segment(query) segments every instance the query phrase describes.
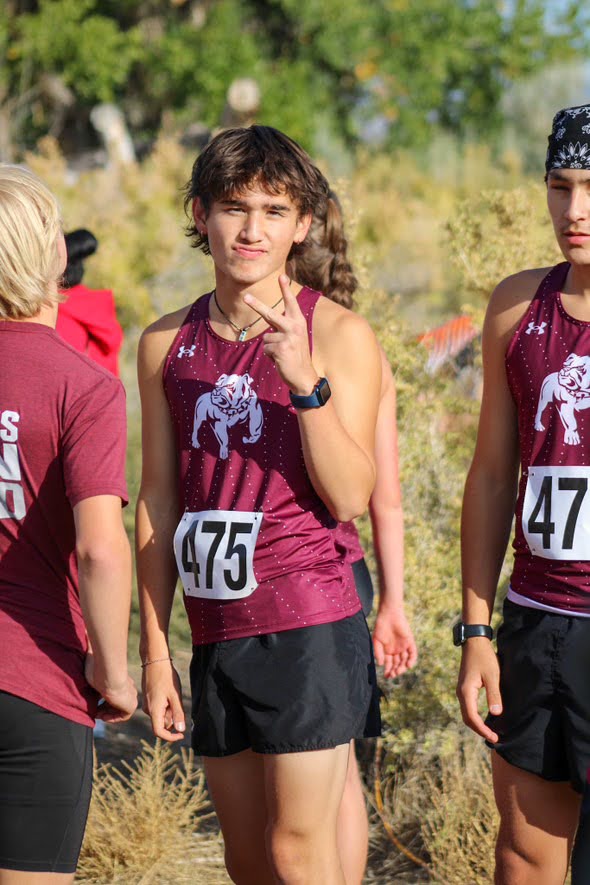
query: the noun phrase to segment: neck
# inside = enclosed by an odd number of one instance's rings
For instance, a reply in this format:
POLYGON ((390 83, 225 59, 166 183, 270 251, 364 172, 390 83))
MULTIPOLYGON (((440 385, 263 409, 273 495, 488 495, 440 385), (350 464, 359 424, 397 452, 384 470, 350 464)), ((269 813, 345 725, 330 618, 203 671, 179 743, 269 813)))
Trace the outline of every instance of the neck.
POLYGON ((44 304, 36 315, 32 317, 23 317, 16 320, 17 322, 41 324, 52 328, 56 327, 58 309, 58 305, 55 301, 48 304, 44 304))
POLYGON ((563 288, 566 293, 579 296, 590 301, 590 265, 581 265, 571 264, 563 288))

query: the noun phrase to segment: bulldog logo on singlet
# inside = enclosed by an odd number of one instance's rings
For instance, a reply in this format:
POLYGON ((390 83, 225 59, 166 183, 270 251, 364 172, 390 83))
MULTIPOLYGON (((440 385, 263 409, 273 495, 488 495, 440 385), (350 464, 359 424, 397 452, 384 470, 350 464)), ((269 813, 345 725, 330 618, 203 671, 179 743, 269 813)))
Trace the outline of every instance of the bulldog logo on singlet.
POLYGON ((535 420, 535 430, 540 431, 546 430, 542 420, 543 413, 551 402, 555 402, 561 422, 564 428, 564 440, 567 445, 580 445, 580 439, 575 412, 590 408, 590 357, 582 356, 572 353, 566 358, 560 371, 549 374, 543 381, 535 420))
POLYGON ((229 455, 229 429, 238 424, 246 424, 249 433, 241 438, 244 444, 255 444, 261 436, 263 425, 263 413, 256 394, 251 385, 253 380, 249 374, 242 375, 234 374, 230 375, 222 374, 217 380, 213 390, 200 396, 196 403, 192 439, 192 446, 198 449, 200 445, 198 439, 199 430, 204 422, 210 425, 219 444, 219 457, 226 460, 229 455))

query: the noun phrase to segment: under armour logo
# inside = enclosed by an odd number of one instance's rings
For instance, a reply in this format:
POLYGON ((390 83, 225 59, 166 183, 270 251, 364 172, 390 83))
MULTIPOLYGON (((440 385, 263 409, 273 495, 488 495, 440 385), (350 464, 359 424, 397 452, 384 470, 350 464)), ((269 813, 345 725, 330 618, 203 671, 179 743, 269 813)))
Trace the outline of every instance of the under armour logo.
POLYGON ((196 347, 195 343, 189 347, 181 346, 177 354, 177 358, 182 358, 183 356, 192 357, 194 354, 196 347))
POLYGON ((539 336, 544 334, 545 328, 547 324, 544 320, 540 325, 536 325, 532 320, 528 325, 526 332, 529 336, 532 332, 536 332, 539 336))

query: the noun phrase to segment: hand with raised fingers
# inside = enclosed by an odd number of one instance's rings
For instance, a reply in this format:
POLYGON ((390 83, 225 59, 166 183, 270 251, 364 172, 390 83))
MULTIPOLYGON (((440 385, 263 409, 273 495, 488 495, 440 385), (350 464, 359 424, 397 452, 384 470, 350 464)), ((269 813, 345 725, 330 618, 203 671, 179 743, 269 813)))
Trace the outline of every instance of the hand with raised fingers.
POLYGON ((485 637, 474 637, 467 640, 462 647, 462 659, 456 693, 460 704, 464 723, 474 731, 491 743, 498 743, 498 735, 486 725, 478 709, 478 701, 481 688, 485 689, 489 713, 499 715, 502 711, 502 701, 500 691, 500 674, 497 656, 490 640, 485 637))
POLYGON ((170 742, 178 741, 183 739, 186 727, 182 699, 182 690, 179 676, 170 660, 162 660, 149 664, 143 668, 142 686, 143 692, 143 710, 150 716, 153 732, 155 736, 170 742))
POLYGON ((266 321, 270 329, 264 336, 264 352, 274 363, 280 376, 294 394, 306 395, 311 393, 318 379, 318 374, 313 365, 310 352, 306 320, 299 306, 297 298, 291 289, 289 277, 281 275, 278 280, 283 297, 284 313, 279 307, 271 308, 249 293, 244 296, 244 301, 266 321))

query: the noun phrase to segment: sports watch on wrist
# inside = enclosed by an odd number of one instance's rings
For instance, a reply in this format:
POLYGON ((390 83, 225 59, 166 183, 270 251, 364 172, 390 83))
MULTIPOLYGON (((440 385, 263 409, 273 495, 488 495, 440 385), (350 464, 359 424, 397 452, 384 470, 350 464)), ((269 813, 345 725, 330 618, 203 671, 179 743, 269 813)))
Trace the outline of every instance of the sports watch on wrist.
POLYGON ((477 624, 466 624, 462 621, 458 621, 453 627, 452 633, 453 635, 453 644, 457 647, 462 646, 466 640, 475 637, 483 637, 493 640, 493 630, 489 625, 477 624))
POLYGON ((331 390, 327 379, 324 377, 319 378, 313 389, 311 394, 307 395, 300 395, 290 392, 290 399, 293 406, 298 409, 319 408, 326 404, 331 395, 331 390))

